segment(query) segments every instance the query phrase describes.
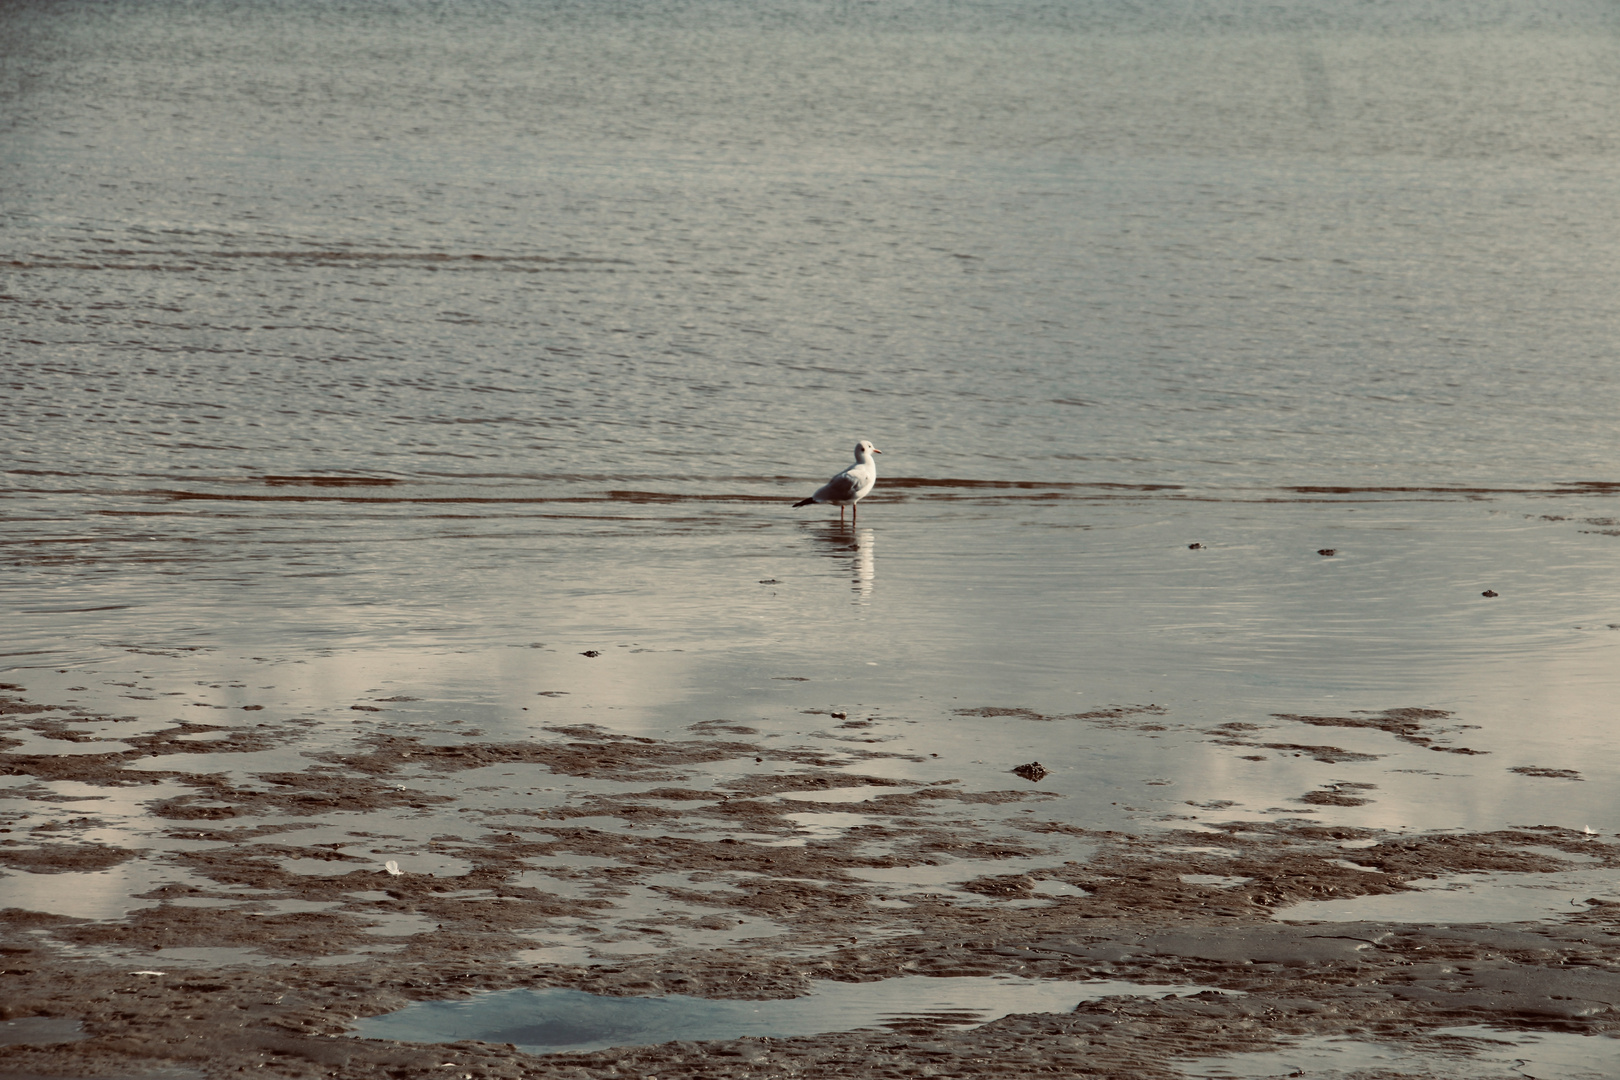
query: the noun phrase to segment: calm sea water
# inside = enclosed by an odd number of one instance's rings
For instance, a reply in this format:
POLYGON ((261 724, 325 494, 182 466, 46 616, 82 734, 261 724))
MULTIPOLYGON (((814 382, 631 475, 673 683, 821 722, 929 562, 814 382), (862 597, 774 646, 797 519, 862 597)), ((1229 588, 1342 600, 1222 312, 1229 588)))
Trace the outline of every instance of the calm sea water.
MULTIPOLYGON (((1302 711, 1421 705, 1455 711, 1493 751, 1464 798, 1411 791, 1364 812, 1384 823, 1485 824, 1506 816, 1620 828, 1606 783, 1535 787, 1506 766, 1578 767, 1593 779, 1620 777, 1610 738, 1620 695, 1620 199, 1620 17, 1609 3, 1262 4, 704 1, 511 3, 13 3, 0 18, 0 334, 4 667, 36 692, 132 664, 208 681, 287 661, 308 664, 288 707, 336 709, 383 687, 498 711, 556 690, 555 715, 654 731, 708 717, 857 704, 911 715, 958 772, 1010 766, 941 720, 962 705, 1066 710, 1151 701, 1184 726, 1302 711), (863 436, 886 452, 858 531, 789 505, 847 462, 863 436)), ((1138 742, 1122 768, 1194 782, 1210 760, 1138 742)), ((1086 778, 1090 751, 1028 729, 1007 746, 1086 778)))

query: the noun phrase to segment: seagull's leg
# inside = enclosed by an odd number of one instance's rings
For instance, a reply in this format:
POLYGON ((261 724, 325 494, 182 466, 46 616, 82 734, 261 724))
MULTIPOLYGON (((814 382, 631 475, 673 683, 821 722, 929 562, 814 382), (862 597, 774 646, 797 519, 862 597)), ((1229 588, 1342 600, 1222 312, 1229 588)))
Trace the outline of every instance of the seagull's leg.
POLYGON ((858 517, 858 502, 851 505, 851 523, 853 527, 858 517))

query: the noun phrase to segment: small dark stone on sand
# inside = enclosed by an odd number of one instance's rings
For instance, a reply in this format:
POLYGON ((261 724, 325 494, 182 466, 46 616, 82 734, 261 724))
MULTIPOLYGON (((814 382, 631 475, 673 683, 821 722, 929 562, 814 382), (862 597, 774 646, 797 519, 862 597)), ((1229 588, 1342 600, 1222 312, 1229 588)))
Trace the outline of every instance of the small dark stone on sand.
POLYGON ((1038 762, 1031 762, 1019 766, 1011 770, 1015 774, 1032 782, 1038 782, 1048 774, 1048 770, 1038 762))
POLYGON ((1189 544, 1188 547, 1191 550, 1200 550, 1203 546, 1201 543, 1195 542, 1189 544))
POLYGON ((597 650, 585 650, 580 655, 593 658, 598 657, 602 654, 597 650))
POLYGON ((848 714, 845 712, 833 712, 829 714, 831 718, 840 720, 847 719, 848 714))
POLYGON ((1488 598, 1493 598, 1499 595, 1496 591, 1488 589, 1483 591, 1481 595, 1488 598))
POLYGON ((1336 555, 1336 549, 1330 548, 1324 548, 1317 551, 1320 556, 1329 557, 1336 555))

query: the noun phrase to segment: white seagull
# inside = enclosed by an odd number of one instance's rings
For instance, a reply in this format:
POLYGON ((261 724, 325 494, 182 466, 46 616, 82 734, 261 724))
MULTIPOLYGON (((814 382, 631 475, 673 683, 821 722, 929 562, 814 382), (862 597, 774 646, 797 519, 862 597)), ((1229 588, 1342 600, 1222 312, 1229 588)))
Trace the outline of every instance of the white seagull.
POLYGON ((862 440, 854 447, 855 464, 836 475, 810 496, 792 505, 800 507, 814 503, 840 505, 840 521, 843 522, 843 507, 850 507, 853 521, 858 501, 871 491, 876 481, 876 467, 872 455, 881 453, 870 441, 862 440))

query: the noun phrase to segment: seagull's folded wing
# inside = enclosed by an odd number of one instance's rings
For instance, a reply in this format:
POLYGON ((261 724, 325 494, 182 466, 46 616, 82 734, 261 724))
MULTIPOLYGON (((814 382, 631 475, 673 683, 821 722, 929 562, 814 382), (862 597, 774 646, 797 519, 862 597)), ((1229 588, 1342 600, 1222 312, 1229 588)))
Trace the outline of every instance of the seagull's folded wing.
POLYGON ((844 472, 834 477, 817 492, 815 497, 818 501, 827 502, 847 501, 854 498, 858 489, 858 479, 849 472, 844 472))

